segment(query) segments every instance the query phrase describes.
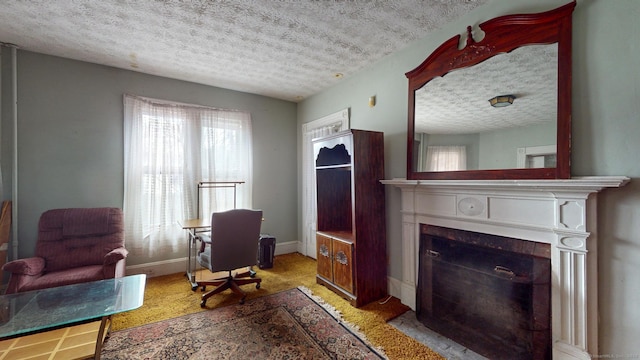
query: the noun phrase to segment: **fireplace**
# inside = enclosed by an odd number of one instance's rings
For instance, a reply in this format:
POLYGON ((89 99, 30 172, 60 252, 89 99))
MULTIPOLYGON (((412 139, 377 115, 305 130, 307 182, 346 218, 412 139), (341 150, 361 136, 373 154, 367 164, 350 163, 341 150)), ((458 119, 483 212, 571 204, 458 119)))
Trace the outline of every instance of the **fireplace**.
POLYGON ((609 176, 605 177, 584 177, 561 180, 408 180, 402 179, 382 180, 383 184, 395 186, 401 190, 402 244, 402 281, 391 281, 391 294, 398 296, 403 303, 416 310, 416 305, 420 255, 419 250, 422 224, 523 240, 548 245, 550 254, 551 290, 551 342, 553 359, 587 359, 598 353, 597 254, 597 193, 606 188, 615 188, 625 185, 630 179, 626 177, 609 176))
POLYGON ((416 313, 419 320, 429 328, 490 359, 551 359, 550 288, 550 245, 516 239, 421 224, 420 228, 419 265, 416 305, 416 313))

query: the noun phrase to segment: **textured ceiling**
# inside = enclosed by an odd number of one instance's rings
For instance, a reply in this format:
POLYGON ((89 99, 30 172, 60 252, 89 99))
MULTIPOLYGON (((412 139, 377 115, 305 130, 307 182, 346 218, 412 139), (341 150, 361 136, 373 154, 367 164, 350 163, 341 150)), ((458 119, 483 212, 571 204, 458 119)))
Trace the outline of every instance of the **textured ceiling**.
POLYGON ((430 32, 483 4, 489 0, 428 0, 350 1, 279 1, 235 0, 223 1, 199 0, 0 0, 0 42, 14 44, 22 49, 209 85, 293 101, 298 101, 321 91, 341 81, 335 74, 347 77, 416 40, 424 37, 430 32))
POLYGON ((415 131, 433 134, 471 134, 509 128, 543 124, 551 122, 555 123, 557 119, 557 90, 558 48, 557 44, 523 46, 507 54, 500 54, 472 67, 456 70, 432 80, 416 92, 415 131), (504 107, 492 108, 487 100, 500 95, 515 95, 514 104, 504 107))

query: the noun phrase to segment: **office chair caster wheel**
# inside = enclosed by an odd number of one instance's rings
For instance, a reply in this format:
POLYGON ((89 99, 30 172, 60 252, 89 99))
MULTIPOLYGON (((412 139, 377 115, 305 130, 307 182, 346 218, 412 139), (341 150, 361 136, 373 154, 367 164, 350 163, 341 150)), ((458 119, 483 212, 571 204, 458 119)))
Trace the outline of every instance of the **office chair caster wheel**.
POLYGON ((202 300, 200 304, 201 309, 202 308, 205 308, 206 306, 206 300, 202 300))
POLYGON ((194 291, 196 290, 198 286, 196 285, 197 286, 192 286, 191 290, 194 291))
POLYGON ((256 285, 256 289, 260 289, 261 286, 260 283, 257 283, 256 285))

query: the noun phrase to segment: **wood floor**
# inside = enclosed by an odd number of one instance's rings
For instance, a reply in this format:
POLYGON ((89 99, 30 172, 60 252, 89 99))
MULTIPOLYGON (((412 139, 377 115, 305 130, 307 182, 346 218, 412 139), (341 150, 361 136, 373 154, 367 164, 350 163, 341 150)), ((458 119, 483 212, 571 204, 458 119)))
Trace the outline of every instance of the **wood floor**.
POLYGON ((0 341, 0 360, 18 359, 41 360, 47 359, 52 360, 86 359, 94 356, 96 341, 100 327, 101 321, 93 322, 20 337, 0 341))

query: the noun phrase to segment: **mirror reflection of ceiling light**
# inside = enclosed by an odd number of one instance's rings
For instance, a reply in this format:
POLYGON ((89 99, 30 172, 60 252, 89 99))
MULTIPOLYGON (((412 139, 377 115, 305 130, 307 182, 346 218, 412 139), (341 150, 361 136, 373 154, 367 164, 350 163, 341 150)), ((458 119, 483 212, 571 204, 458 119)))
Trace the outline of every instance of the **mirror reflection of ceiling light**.
POLYGON ((515 95, 500 95, 488 100, 490 103, 492 107, 505 107, 511 105, 515 99, 515 95))

